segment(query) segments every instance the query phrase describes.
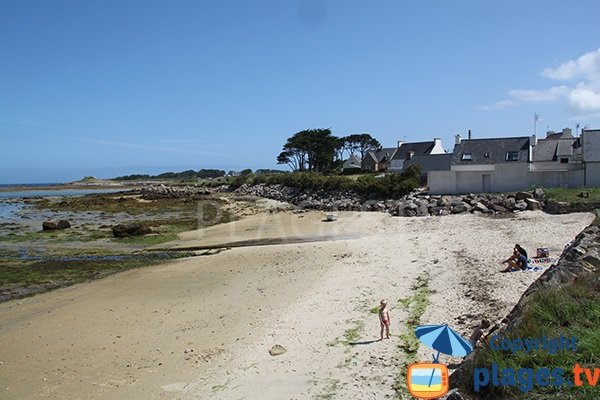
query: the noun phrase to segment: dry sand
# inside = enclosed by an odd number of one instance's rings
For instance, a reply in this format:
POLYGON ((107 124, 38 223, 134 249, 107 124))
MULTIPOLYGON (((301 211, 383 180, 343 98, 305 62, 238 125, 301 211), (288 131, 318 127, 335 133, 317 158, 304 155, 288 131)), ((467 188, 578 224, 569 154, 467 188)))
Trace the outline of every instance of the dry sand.
MULTIPOLYGON (((431 278, 431 301, 421 323, 448 323, 467 337, 478 319, 484 317, 498 322, 514 305, 524 290, 541 272, 498 273, 500 260, 506 258, 517 241, 532 253, 537 246, 549 247, 553 256, 593 219, 592 214, 548 215, 541 212, 526 212, 503 218, 469 215, 417 218, 396 218, 376 213, 340 213, 338 222, 322 223, 323 213, 283 213, 261 215, 187 234, 171 247, 226 246, 228 242, 279 237, 289 239, 292 243, 232 248, 215 254, 174 261, 164 265, 125 272, 115 276, 0 305, 0 399, 231 399, 382 398, 395 395, 391 387, 404 357, 398 347, 406 315, 397 302, 410 294, 415 277, 427 272, 431 278), (377 316, 369 311, 383 298, 388 298, 392 307, 392 339, 377 342, 379 331, 377 316), (343 343, 345 331, 358 331, 358 345, 343 343), (268 352, 277 343, 288 351, 273 357, 268 352), (307 238, 320 241, 294 243, 307 238)), ((428 361, 431 352, 422 346, 419 357, 428 361)))

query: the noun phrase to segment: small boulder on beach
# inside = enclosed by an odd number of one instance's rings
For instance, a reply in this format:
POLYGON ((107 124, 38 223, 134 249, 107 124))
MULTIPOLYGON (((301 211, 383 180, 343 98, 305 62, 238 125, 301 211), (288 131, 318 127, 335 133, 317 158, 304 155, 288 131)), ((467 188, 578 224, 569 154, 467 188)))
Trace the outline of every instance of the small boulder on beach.
POLYGON ((61 230, 66 229, 71 227, 70 221, 62 219, 64 220, 55 221, 51 220, 42 222, 42 227, 44 231, 55 230, 61 230))
POLYGON ((151 229, 147 226, 141 223, 125 223, 123 224, 117 224, 112 227, 113 236, 118 237, 139 236, 148 234, 152 233, 151 229))

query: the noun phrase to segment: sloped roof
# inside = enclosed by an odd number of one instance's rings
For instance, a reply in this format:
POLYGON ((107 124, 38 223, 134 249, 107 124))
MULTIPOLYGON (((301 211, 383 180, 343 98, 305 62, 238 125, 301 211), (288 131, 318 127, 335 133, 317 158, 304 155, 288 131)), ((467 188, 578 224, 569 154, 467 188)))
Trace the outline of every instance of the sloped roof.
POLYGON ((412 152, 415 156, 428 155, 434 147, 435 143, 434 141, 428 141, 424 142, 412 142, 404 143, 399 147, 397 153, 393 156, 393 160, 403 160, 407 159, 407 154, 412 152))
POLYGON ((344 161, 343 166, 343 168, 360 168, 361 166, 361 162, 360 158, 353 154, 348 158, 348 159, 344 161))
POLYGON ((507 138, 497 138, 462 140, 461 143, 455 145, 453 153, 452 165, 489 164, 506 163, 506 153, 514 151, 518 152, 518 162, 528 162, 529 137, 509 137, 507 138), (471 161, 462 159, 464 153, 471 153, 471 161), (485 153, 489 153, 489 157, 484 157, 485 153))
POLYGON ((374 157, 377 162, 388 161, 390 161, 393 157, 398 148, 396 147, 392 147, 394 148, 382 148, 376 151, 372 151, 370 152, 374 157))
POLYGON ((557 161, 559 157, 568 157, 573 155, 573 149, 578 147, 579 143, 579 139, 575 138, 568 139, 544 139, 538 140, 536 146, 533 147, 533 162, 542 162, 557 161))
POLYGON ((433 155, 416 155, 411 159, 404 162, 403 169, 411 165, 419 165, 421 168, 422 175, 430 171, 439 171, 450 170, 450 164, 453 158, 453 154, 435 154, 433 155))

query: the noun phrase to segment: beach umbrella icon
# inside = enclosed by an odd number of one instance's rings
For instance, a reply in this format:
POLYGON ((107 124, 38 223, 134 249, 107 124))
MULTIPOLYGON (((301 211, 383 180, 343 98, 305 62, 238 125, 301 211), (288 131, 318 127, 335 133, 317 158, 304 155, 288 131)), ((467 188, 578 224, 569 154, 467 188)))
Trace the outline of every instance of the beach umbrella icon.
MULTIPOLYGON (((433 355, 433 362, 438 363, 440 353, 442 353, 457 357, 463 357, 469 354, 474 349, 470 342, 466 340, 455 331, 445 324, 443 325, 426 325, 418 326, 415 330, 416 337, 424 344, 438 352, 437 355, 433 355)), ((433 372, 429 382, 430 386, 433 378, 433 372)))
POLYGON ((439 354, 442 353, 452 356, 459 357, 463 357, 469 354, 473 349, 471 343, 465 339, 447 325, 426 325, 418 326, 415 330, 416 337, 424 344, 433 349, 438 351, 438 354, 434 356, 434 362, 438 362, 439 354))

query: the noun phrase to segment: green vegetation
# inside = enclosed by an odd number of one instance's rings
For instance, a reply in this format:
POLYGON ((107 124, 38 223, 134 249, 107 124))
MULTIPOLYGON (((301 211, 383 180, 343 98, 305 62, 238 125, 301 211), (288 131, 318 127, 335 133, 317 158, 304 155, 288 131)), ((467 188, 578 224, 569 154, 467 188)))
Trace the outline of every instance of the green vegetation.
POLYGON ((421 318, 429 303, 429 296, 432 292, 429 288, 429 282, 430 278, 428 274, 424 273, 416 278, 415 282, 411 288, 412 294, 408 297, 398 300, 399 306, 408 312, 408 317, 404 328, 404 332, 400 335, 401 343, 399 347, 403 353, 404 357, 404 364, 400 366, 400 374, 397 375, 394 384, 394 389, 400 398, 407 392, 404 372, 408 365, 416 361, 416 356, 419 346, 419 342, 414 333, 416 327, 421 324, 421 318))
POLYGON ((360 334, 364 329, 365 324, 364 321, 354 321, 354 325, 352 328, 348 329, 344 332, 344 339, 342 343, 347 344, 349 344, 358 341, 360 338, 360 334))
POLYGON ((134 268, 156 264, 171 259, 190 256, 191 253, 173 252, 175 253, 154 253, 131 255, 110 255, 82 254, 59 257, 51 257, 41 260, 21 260, 14 258, 14 254, 0 254, 0 287, 16 285, 24 287, 32 285, 42 285, 50 283, 57 286, 63 286, 101 277, 134 268))
POLYGON ((331 378, 327 380, 325 385, 321 393, 315 396, 316 399, 323 400, 330 400, 335 398, 336 392, 340 387, 340 380, 338 379, 331 379, 331 378))
POLYGON ((400 197, 407 194, 412 190, 419 187, 420 168, 414 165, 409 167, 401 173, 392 173, 386 174, 382 177, 377 177, 373 175, 364 175, 354 179, 345 176, 327 175, 311 172, 299 172, 284 174, 269 174, 259 175, 251 174, 235 177, 231 182, 232 187, 238 187, 244 184, 276 184, 303 189, 308 189, 330 191, 347 191, 352 190, 362 195, 380 198, 400 197))
MULTIPOLYGON (((562 368, 565 372, 564 379, 573 379, 572 369, 577 362, 584 368, 600 368, 600 274, 596 274, 581 276, 572 284, 561 287, 544 288, 536 292, 523 310, 522 318, 513 329, 502 336, 509 338, 556 338, 560 336, 577 338, 577 352, 566 351, 551 355, 543 351, 534 351, 528 354, 524 352, 513 353, 502 351, 493 351, 489 346, 475 353, 474 360, 468 371, 469 376, 473 377, 473 369, 480 367, 490 368, 492 363, 496 363, 500 369, 508 367, 516 369, 529 368, 536 370, 542 368, 562 368)), ((480 393, 481 399, 505 399, 524 398, 536 400, 557 399, 600 399, 600 385, 593 387, 588 386, 584 373, 581 375, 584 385, 580 387, 563 385, 558 387, 549 386, 545 387, 534 386, 533 390, 525 394, 515 387, 487 387, 485 391, 480 393)), ((471 381, 462 382, 461 390, 468 394, 473 391, 472 377, 471 381)))
POLYGON ((380 147, 380 143, 368 134, 356 134, 340 138, 332 135, 331 129, 311 129, 298 132, 288 139, 284 145, 282 151, 277 157, 278 164, 287 164, 292 170, 301 172, 306 171, 320 172, 331 171, 342 168, 341 167, 345 151, 349 155, 358 151, 362 158, 369 150, 375 150, 380 147))
POLYGON ((198 171, 190 170, 179 172, 166 172, 158 175, 140 174, 133 174, 114 178, 114 180, 122 180, 126 181, 137 180, 155 180, 178 179, 196 179, 215 178, 225 176, 225 171, 216 169, 201 169, 198 171))
POLYGON ((572 189, 564 188, 545 188, 544 193, 548 200, 553 200, 559 202, 584 203, 600 203, 600 188, 576 188, 572 189), (581 196, 582 193, 588 197, 581 196))

